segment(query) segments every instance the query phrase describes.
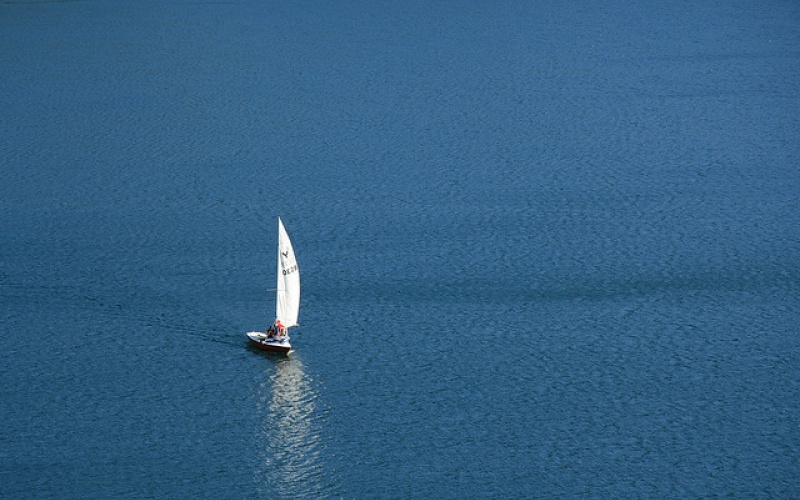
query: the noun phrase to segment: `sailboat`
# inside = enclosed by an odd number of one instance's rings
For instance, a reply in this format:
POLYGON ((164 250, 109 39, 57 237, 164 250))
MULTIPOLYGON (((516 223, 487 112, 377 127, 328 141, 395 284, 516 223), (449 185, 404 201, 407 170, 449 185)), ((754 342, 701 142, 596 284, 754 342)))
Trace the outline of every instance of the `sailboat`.
POLYGON ((299 271, 291 241, 279 216, 278 221, 278 256, 276 306, 276 319, 274 324, 265 332, 252 331, 247 333, 251 346, 266 351, 288 354, 291 350, 290 338, 288 334, 288 329, 297 325, 298 321, 300 298, 300 282, 299 271))

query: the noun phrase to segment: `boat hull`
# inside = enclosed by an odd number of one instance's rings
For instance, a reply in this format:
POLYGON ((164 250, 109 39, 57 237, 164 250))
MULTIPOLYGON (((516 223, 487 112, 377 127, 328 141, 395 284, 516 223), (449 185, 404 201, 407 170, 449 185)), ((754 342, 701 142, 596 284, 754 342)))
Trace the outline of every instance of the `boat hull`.
POLYGON ((267 352, 271 352, 283 354, 288 354, 291 350, 291 346, 288 337, 280 340, 267 337, 267 335, 261 332, 249 332, 247 334, 249 341, 249 345, 254 348, 267 352))

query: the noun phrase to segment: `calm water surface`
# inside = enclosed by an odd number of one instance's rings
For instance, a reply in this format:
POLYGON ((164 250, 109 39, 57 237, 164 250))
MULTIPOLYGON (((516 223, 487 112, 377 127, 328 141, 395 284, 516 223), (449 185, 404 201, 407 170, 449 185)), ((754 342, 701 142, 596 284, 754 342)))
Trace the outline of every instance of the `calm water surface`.
POLYGON ((689 1, 633 6, 626 2, 343 2, 33 1, 0 1, 0 496, 7 498, 600 498, 800 498, 800 173, 800 6, 795 2, 689 1), (294 240, 303 282, 300 327, 293 333, 294 355, 285 360, 248 350, 244 332, 271 323, 278 214, 294 240))

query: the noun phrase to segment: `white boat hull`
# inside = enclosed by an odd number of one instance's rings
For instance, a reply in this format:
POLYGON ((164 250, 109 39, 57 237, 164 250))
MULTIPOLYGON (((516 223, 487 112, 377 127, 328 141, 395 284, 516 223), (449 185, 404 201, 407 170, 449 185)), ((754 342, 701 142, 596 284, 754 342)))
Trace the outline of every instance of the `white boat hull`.
POLYGON ((266 333, 262 332, 248 332, 247 335, 249 339, 250 345, 258 349, 269 352, 273 352, 287 354, 291 351, 291 346, 288 335, 280 338, 268 337, 266 333))

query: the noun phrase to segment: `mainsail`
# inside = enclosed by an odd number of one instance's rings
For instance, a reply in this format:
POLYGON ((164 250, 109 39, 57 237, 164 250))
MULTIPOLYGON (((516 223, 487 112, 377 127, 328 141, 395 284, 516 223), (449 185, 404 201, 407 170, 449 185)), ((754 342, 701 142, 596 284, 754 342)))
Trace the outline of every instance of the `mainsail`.
POLYGON ((284 327, 289 328, 298 324, 298 319, 300 299, 300 283, 299 270, 291 242, 282 222, 279 217, 278 260, 277 285, 276 312, 276 318, 280 320, 284 327))

